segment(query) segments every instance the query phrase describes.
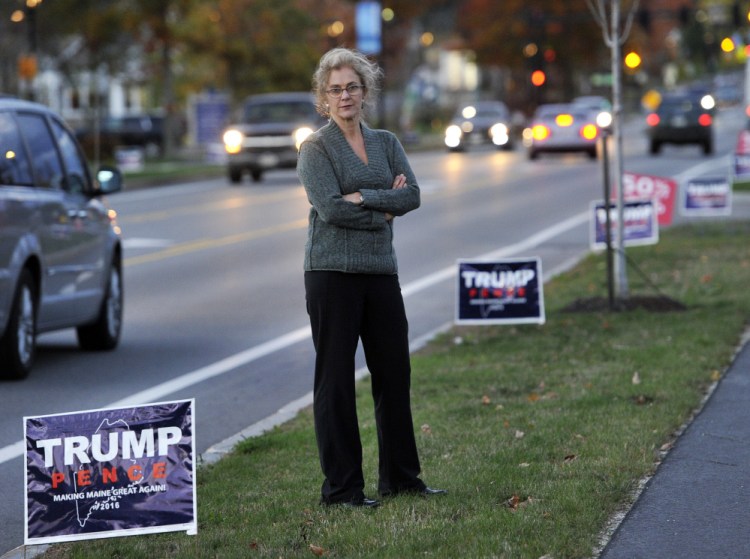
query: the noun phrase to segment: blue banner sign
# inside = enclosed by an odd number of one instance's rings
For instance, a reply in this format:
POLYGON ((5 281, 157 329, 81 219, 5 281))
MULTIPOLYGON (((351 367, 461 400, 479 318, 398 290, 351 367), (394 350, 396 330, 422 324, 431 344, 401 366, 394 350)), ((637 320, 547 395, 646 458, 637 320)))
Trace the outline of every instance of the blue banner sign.
POLYGON ((373 55, 380 55, 382 47, 381 3, 376 1, 361 1, 356 4, 356 33, 357 49, 364 54, 373 55))

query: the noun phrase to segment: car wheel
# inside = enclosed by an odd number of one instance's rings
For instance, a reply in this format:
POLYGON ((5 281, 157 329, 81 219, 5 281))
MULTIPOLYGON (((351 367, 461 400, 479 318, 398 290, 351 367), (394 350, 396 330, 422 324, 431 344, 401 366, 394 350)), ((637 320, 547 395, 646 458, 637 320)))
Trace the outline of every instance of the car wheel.
POLYGON ((703 151, 705 155, 709 155, 713 153, 713 141, 709 140, 703 143, 703 151))
POLYGON ((661 144, 660 143, 656 141, 652 141, 650 144, 650 153, 653 154, 657 154, 659 153, 661 148, 661 144))
POLYGON ((114 262, 110 270, 109 280, 97 319, 91 324, 77 328, 77 336, 80 347, 86 350, 110 350, 115 348, 119 341, 122 326, 123 306, 123 293, 121 267, 119 262, 114 262))
POLYGON ((36 288, 34 280, 29 270, 24 270, 21 274, 11 307, 8 325, 5 334, 0 341, 0 376, 9 379, 22 379, 29 375, 36 352, 36 321, 37 309, 36 288))
POLYGON ((232 183, 236 184, 241 182, 242 178, 242 168, 230 167, 228 173, 229 179, 232 183))
POLYGON ((531 160, 535 160, 537 159, 539 154, 538 153, 537 151, 532 150, 528 152, 528 158, 531 160))
POLYGON ((597 151, 596 149, 592 149, 587 152, 590 159, 595 160, 596 160, 598 156, 597 151))
POLYGON ((251 169, 251 172, 250 172, 253 182, 259 182, 262 180, 263 172, 262 170, 258 169, 251 169))

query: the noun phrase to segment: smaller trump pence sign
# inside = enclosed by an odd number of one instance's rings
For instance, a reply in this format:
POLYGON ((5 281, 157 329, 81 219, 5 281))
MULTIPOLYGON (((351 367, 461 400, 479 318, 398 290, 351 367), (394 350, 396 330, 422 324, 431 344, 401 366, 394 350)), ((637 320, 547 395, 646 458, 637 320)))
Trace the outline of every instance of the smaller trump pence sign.
POLYGON ((545 319, 541 263, 539 258, 520 258, 491 261, 458 260, 456 324, 493 324, 544 323, 545 319))
POLYGON ((194 403, 193 399, 135 407, 104 409, 24 418, 26 482, 25 517, 25 544, 40 544, 183 530, 190 534, 197 532, 194 403))

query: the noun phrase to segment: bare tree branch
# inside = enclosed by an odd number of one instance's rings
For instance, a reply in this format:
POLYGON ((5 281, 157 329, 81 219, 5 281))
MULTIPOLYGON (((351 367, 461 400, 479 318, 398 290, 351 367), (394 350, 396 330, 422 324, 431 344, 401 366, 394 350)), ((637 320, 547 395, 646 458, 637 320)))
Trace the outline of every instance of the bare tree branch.
POLYGON ((605 2, 605 0, 596 0, 597 2, 596 7, 594 4, 594 0, 585 0, 595 20, 602 30, 603 39, 606 46, 611 47, 613 42, 613 38, 610 32, 605 2))
POLYGON ((626 41, 632 27, 633 20, 639 4, 639 0, 634 0, 629 13, 627 17, 626 23, 622 34, 619 40, 620 45, 623 45, 626 41))

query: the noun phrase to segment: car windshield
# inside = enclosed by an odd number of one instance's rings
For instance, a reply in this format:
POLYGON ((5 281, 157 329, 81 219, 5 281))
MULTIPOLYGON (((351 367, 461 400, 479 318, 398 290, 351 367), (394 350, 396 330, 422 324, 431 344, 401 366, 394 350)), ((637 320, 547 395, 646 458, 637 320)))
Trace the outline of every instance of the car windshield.
POLYGON ((251 103, 246 106, 245 113, 245 122, 249 124, 256 124, 284 122, 307 122, 316 120, 316 113, 313 104, 309 102, 275 102, 273 103, 251 103))

